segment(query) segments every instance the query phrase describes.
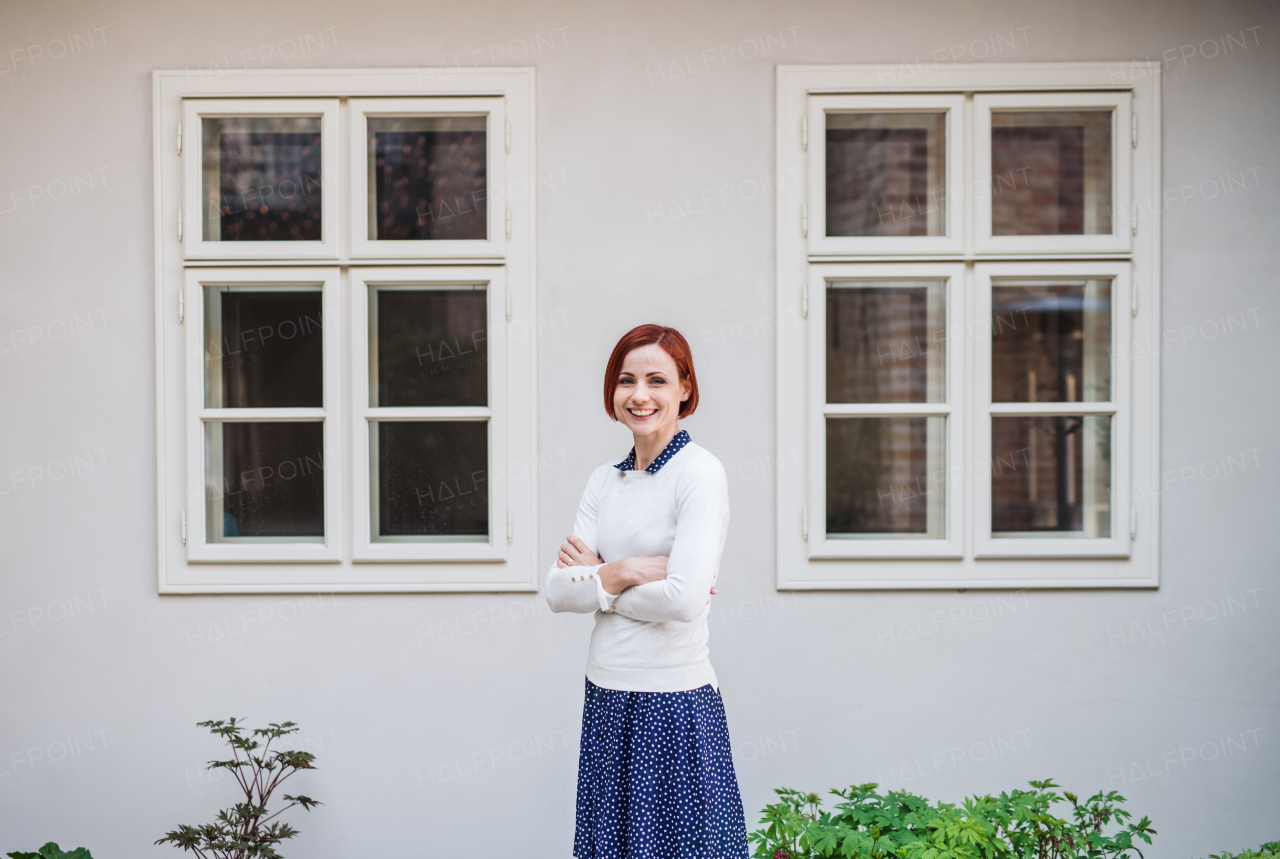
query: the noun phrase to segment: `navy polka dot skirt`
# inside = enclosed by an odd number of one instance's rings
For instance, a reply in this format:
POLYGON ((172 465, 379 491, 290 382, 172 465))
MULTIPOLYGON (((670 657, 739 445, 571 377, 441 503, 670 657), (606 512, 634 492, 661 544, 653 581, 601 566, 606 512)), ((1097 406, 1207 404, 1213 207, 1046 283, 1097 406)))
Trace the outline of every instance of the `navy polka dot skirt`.
POLYGON ((728 731, 720 695, 711 685, 676 693, 630 692, 600 688, 586 681, 578 784, 574 856, 578 859, 746 859, 748 852, 743 809, 732 761, 728 731))

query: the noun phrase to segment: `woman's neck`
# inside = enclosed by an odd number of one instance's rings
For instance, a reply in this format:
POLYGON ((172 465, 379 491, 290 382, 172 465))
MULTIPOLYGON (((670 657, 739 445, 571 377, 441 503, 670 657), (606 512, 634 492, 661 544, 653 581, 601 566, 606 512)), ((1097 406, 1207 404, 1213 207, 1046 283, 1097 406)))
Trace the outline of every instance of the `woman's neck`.
POLYGON ((662 452, 679 431, 678 421, 674 421, 667 427, 662 428, 657 432, 640 435, 633 434, 633 439, 636 456, 634 469, 638 471, 646 470, 662 452))

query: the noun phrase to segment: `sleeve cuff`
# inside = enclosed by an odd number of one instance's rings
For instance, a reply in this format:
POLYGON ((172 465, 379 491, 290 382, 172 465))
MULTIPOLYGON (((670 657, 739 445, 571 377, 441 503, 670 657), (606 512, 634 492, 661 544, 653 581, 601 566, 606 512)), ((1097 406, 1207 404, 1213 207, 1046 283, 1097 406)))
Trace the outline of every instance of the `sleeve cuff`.
POLYGON ((602 580, 598 574, 600 567, 593 568, 599 605, 601 611, 609 611, 620 594, 616 595, 609 594, 605 589, 602 580))

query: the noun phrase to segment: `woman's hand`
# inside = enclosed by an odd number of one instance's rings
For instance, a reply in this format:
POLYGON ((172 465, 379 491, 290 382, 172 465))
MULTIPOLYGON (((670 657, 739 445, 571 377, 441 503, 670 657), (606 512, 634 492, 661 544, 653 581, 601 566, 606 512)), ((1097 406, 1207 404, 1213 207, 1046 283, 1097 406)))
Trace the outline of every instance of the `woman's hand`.
POLYGON ((609 563, 600 568, 599 575, 606 592, 612 595, 617 595, 629 587, 667 579, 667 555, 645 557, 632 557, 609 563))
POLYGON ((604 562, 590 550, 582 540, 571 535, 566 538, 567 542, 561 545, 557 560, 557 567, 562 568, 569 566, 597 566, 604 562))

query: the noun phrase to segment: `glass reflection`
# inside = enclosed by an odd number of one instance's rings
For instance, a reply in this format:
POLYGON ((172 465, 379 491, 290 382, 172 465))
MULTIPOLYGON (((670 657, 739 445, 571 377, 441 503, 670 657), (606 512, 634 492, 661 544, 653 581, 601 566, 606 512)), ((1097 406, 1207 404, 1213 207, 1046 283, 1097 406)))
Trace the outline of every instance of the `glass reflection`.
POLYGON ((998 282, 992 289, 992 402, 1108 402, 1111 395, 1111 282, 1108 278, 1068 282, 998 282))
POLYGON ((487 320, 487 292, 483 285, 438 287, 397 285, 370 289, 371 378, 370 383, 372 407, 483 406, 488 403, 487 320))
POLYGON ((995 536, 1034 536, 1042 534, 1106 538, 1110 536, 1111 436, 1111 416, 993 416, 992 420, 992 529, 995 536))
POLYGON ((367 118, 369 187, 368 238, 382 240, 483 240, 487 238, 487 171, 486 158, 487 116, 460 116, 456 117, 371 117, 367 118))
POLYGON ((946 417, 834 417, 826 419, 826 531, 829 538, 853 538, 875 535, 944 538, 946 480, 945 445, 946 417))
POLYGON ((321 542, 324 534, 324 458, 323 423, 318 421, 294 422, 208 422, 205 427, 207 538, 209 542, 321 542))
POLYGON ((323 407, 323 333, 322 294, 319 287, 245 287, 211 286, 205 288, 205 407, 215 408, 323 407))
POLYGON ((457 541, 482 542, 488 539, 488 496, 487 421, 378 421, 371 426, 372 467, 376 470, 375 541, 457 541))
POLYGON ((946 233, 946 113, 830 113, 826 114, 826 234, 830 236, 940 236, 946 233))
POLYGON ((900 282, 832 281, 827 290, 826 402, 831 403, 876 403, 943 402, 945 398, 945 281, 900 282))
POLYGON ((320 117, 206 117, 202 119, 203 233, 204 241, 320 241, 322 237, 322 146, 320 117))
POLYGON ((1110 234, 1112 230, 1112 111, 991 112, 992 180, 992 235, 1053 235, 1110 234))

